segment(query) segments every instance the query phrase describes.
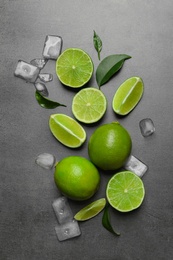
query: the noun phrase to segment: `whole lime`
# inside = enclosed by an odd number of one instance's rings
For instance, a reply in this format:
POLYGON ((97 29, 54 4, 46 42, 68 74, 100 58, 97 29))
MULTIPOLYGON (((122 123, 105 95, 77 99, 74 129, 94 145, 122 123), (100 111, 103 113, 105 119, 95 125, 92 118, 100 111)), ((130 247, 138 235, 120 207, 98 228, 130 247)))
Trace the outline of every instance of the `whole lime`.
POLYGON ((88 199, 93 196, 98 189, 99 188, 100 180, 100 176, 97 168, 93 165, 94 164, 85 158, 80 156, 70 156, 63 159, 56 164, 55 168, 54 179, 57 186, 61 193, 67 197, 74 200, 84 200, 88 199))
POLYGON ((89 156, 91 160, 95 165, 104 170, 114 170, 118 169, 123 166, 123 165, 130 154, 131 150, 132 144, 131 138, 127 130, 118 122, 112 122, 114 123, 105 124, 97 128, 91 136, 89 140, 88 146, 88 150, 89 156))

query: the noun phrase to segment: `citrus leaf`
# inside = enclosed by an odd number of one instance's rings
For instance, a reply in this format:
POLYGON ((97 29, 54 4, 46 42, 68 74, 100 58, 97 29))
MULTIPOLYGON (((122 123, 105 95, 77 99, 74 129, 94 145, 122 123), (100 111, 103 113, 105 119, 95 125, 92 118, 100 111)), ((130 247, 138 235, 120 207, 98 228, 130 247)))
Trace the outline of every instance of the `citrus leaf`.
POLYGON ((44 108, 49 109, 53 109, 59 106, 63 106, 66 107, 66 105, 62 104, 59 103, 51 100, 42 96, 37 90, 35 93, 35 95, 36 99, 39 105, 44 108))
POLYGON ((94 30, 93 40, 94 46, 98 54, 98 58, 100 61, 100 53, 102 49, 102 42, 100 38, 96 33, 94 30))
POLYGON ((110 217, 108 207, 109 209, 109 204, 107 204, 104 210, 103 216, 102 219, 102 224, 105 229, 107 229, 107 230, 115 235, 119 236, 121 234, 116 232, 115 232, 112 226, 110 221, 110 217))
POLYGON ((116 54, 108 56, 101 61, 97 68, 96 73, 96 80, 99 87, 106 83, 114 74, 120 70, 124 63, 124 61, 131 58, 131 56, 124 54, 116 54))

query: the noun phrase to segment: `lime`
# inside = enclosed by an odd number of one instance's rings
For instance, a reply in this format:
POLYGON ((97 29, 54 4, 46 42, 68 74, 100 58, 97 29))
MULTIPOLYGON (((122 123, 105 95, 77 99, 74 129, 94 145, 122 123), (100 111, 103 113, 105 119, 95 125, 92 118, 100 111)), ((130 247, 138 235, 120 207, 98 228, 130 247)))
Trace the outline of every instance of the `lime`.
POLYGON ((113 98, 112 105, 114 112, 120 115, 126 115, 132 110, 133 110, 140 100, 142 96, 144 87, 142 79, 139 77, 132 77, 123 82, 117 90, 113 98))
POLYGON ((128 212, 133 210, 139 207, 141 204, 143 200, 145 195, 145 191, 143 183, 141 179, 131 171, 124 171, 116 174, 109 180, 106 191, 106 194, 108 201, 112 207, 122 212, 128 212))
POLYGON ((80 90, 74 97, 72 103, 72 111, 77 120, 81 122, 89 124, 92 123, 96 122, 102 118, 106 111, 107 105, 106 97, 104 95, 101 91, 95 88, 87 88, 80 90))
POLYGON ((61 160, 56 164, 55 168, 54 179, 56 184, 58 188, 61 192, 62 194, 71 199, 78 200, 84 200, 88 199, 93 196, 98 189, 99 187, 100 181, 100 177, 99 173, 97 169, 90 161, 83 157, 79 156, 70 156, 61 160))
POLYGON ((65 85, 74 88, 78 88, 86 84, 90 79, 93 73, 93 63, 91 59, 88 54, 81 49, 75 48, 69 48, 64 51, 58 58, 56 62, 56 73, 60 81, 65 85))
POLYGON ((130 154, 131 150, 132 144, 131 138, 127 130, 118 122, 115 122, 111 123, 102 125, 95 130, 91 136, 89 140, 88 146, 88 150, 89 156, 91 160, 95 165, 104 170, 115 170, 123 166, 124 163, 130 154))
POLYGON ((98 214, 102 211, 106 204, 106 200, 105 198, 101 198, 101 199, 95 201, 91 203, 82 209, 77 213, 76 214, 74 217, 76 220, 80 221, 84 221, 89 219, 92 218, 98 214))
POLYGON ((76 148, 82 145, 86 139, 86 132, 78 122, 72 118, 64 114, 51 114, 49 120, 49 126, 52 133, 58 141, 62 143, 62 144, 71 148, 76 148))

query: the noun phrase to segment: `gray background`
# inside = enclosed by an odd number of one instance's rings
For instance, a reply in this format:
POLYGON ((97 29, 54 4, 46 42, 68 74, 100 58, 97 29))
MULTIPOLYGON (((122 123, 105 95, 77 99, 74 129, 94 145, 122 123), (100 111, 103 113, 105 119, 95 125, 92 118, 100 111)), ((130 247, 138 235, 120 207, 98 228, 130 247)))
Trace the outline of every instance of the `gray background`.
MULTIPOLYGON (((172 148, 173 143, 172 134, 173 86, 172 82, 173 68, 173 1, 169 0, 161 1, 148 0, 144 1, 130 0, 112 1, 98 0, 77 1, 43 0, 1 0, 0 7, 0 123, 1 142, 0 153, 0 260, 11 260, 77 259, 88 260, 94 259, 105 260, 128 260, 173 259, 173 216, 173 195, 172 148), (101 88, 108 100, 108 108, 105 116, 97 125, 89 126, 83 125, 87 133, 87 140, 97 126, 117 120, 130 131, 133 142, 132 154, 136 156, 149 166, 149 170, 143 178, 146 194, 144 202, 140 209, 128 214, 120 214, 111 208, 111 217, 114 228, 122 233, 120 237, 115 237, 102 227, 101 220, 102 214, 80 225, 82 233, 80 237, 62 243, 57 240, 54 228, 56 224, 56 219, 50 203, 61 194, 55 186, 53 178, 53 171, 44 170, 35 164, 35 159, 38 154, 45 152, 53 153, 58 160, 70 155, 81 155, 88 158, 87 147, 87 141, 81 149, 73 150, 65 147, 55 140, 50 131, 48 125, 49 114, 58 113, 64 113, 72 117, 71 102, 75 92, 61 85, 55 74, 55 61, 49 61, 43 71, 53 73, 54 81, 47 84, 51 99, 67 104, 67 108, 61 107, 51 110, 42 109, 36 102, 34 86, 13 75, 18 59, 29 62, 34 58, 41 58, 43 46, 46 35, 60 35, 63 39, 63 50, 69 47, 76 47, 84 49, 92 58, 96 69, 99 63, 92 41, 93 29, 99 34, 103 42, 102 58, 115 53, 125 53, 133 57, 126 62, 122 70, 107 84, 101 88), (141 76, 145 85, 143 98, 135 109, 127 116, 119 119, 112 110, 111 103, 113 95, 120 84, 130 76, 141 76), (139 121, 149 116, 154 122, 156 129, 155 134, 147 138, 142 137, 139 128, 139 121)), ((105 196, 105 187, 111 175, 101 172, 101 187, 95 196, 87 202, 69 202, 74 214, 82 207, 94 200, 105 196)), ((94 74, 88 86, 97 86, 94 74)))

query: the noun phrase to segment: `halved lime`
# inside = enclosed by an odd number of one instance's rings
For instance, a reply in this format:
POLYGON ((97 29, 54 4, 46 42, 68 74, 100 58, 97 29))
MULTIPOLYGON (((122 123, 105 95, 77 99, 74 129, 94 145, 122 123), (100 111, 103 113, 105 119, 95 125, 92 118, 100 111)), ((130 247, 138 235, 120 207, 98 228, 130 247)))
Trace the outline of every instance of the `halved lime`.
POLYGON ((64 114, 51 114, 49 120, 49 126, 52 133, 58 141, 65 145, 66 146, 73 148, 76 148, 82 145, 86 139, 86 133, 82 126, 75 120, 72 118, 64 114))
POLYGON ((142 181, 137 175, 130 171, 123 171, 116 174, 109 180, 106 191, 106 195, 109 203, 112 207, 119 211, 124 212, 128 212, 133 210, 139 207, 142 203, 145 195, 145 191, 144 186, 142 181))
POLYGON ((74 88, 78 88, 86 84, 90 79, 93 73, 93 63, 90 57, 86 52, 81 49, 75 48, 69 48, 64 51, 58 58, 56 62, 56 73, 60 81, 65 85, 74 88))
POLYGON ((106 204, 106 200, 105 198, 101 198, 101 199, 95 201, 88 205, 82 209, 77 213, 76 214, 74 217, 76 220, 80 221, 84 221, 94 217, 95 216, 101 212, 104 208, 106 204))
POLYGON ((80 90, 74 97, 72 103, 72 111, 77 120, 81 122, 89 124, 92 123, 96 122, 102 118, 106 111, 107 106, 107 102, 106 98, 103 93, 99 90, 95 88, 87 88, 80 90))
POLYGON ((126 115, 132 110, 133 110, 140 100, 143 94, 144 85, 142 79, 139 77, 132 77, 123 82, 117 90, 113 98, 112 105, 114 112, 120 115, 126 115))

